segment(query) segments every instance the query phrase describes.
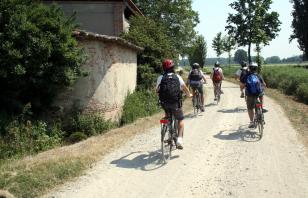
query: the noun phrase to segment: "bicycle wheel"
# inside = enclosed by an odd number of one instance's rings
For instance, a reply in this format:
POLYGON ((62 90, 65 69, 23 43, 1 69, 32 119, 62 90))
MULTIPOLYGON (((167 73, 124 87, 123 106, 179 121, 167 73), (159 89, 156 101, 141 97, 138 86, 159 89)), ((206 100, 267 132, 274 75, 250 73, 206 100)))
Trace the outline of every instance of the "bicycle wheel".
POLYGON ((259 133, 260 140, 262 138, 263 134, 264 124, 264 120, 262 110, 261 108, 256 108, 256 113, 257 119, 256 117, 257 121, 257 125, 259 133))
POLYGON ((195 94, 193 97, 193 102, 194 114, 195 116, 198 112, 197 103, 197 97, 195 94))
POLYGON ((162 157, 162 161, 165 163, 167 163, 170 158, 171 154, 170 151, 171 153, 170 144, 172 147, 172 140, 170 136, 169 129, 168 125, 167 124, 163 124, 161 130, 161 147, 162 157))

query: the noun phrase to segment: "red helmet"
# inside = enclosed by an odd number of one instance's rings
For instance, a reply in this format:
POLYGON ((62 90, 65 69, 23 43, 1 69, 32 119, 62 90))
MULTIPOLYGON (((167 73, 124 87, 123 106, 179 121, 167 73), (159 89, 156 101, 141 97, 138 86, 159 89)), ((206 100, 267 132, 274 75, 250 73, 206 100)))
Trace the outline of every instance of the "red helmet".
POLYGON ((163 70, 165 71, 173 67, 174 65, 173 61, 170 59, 165 59, 162 64, 163 66, 163 70))

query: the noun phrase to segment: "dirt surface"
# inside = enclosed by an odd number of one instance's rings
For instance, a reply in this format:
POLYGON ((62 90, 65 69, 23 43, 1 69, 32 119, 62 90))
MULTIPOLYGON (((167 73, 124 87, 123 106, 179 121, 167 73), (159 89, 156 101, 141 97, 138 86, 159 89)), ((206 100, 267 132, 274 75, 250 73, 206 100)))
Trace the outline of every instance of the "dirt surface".
POLYGON ((150 198, 165 197, 232 197, 255 198, 266 197, 301 198, 308 197, 308 160, 305 154, 305 147, 298 141, 296 133, 280 107, 269 98, 265 97, 265 105, 269 112, 265 114, 266 125, 263 138, 259 139, 254 130, 248 129, 248 117, 244 100, 239 98, 240 93, 238 86, 224 81, 221 102, 217 105, 213 103, 212 85, 208 84, 208 94, 205 112, 195 117, 190 114, 185 115, 184 150, 174 150, 172 159, 166 164, 161 163, 160 148, 160 126, 150 128, 147 132, 138 135, 107 155, 83 176, 74 181, 65 185, 43 197, 146 197, 150 198))

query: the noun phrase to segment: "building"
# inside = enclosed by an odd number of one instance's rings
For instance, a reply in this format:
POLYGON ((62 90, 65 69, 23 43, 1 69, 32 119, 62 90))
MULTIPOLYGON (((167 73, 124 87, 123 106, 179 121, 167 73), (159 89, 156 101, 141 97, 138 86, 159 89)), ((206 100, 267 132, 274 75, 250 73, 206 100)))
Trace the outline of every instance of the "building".
POLYGON ((67 16, 71 16, 75 14, 80 29, 104 35, 114 36, 118 36, 124 31, 128 31, 129 27, 129 20, 132 15, 139 15, 144 16, 134 3, 130 0, 43 0, 44 3, 50 4, 55 3, 59 5, 67 16))

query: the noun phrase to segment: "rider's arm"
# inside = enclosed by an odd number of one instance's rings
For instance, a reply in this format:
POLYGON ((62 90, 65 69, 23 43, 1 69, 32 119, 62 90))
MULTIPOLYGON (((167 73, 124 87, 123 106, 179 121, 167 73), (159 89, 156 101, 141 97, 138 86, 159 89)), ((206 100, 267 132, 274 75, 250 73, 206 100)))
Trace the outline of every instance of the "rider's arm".
POLYGON ((189 90, 187 86, 184 84, 180 87, 182 87, 182 89, 188 97, 192 97, 192 95, 189 90))

